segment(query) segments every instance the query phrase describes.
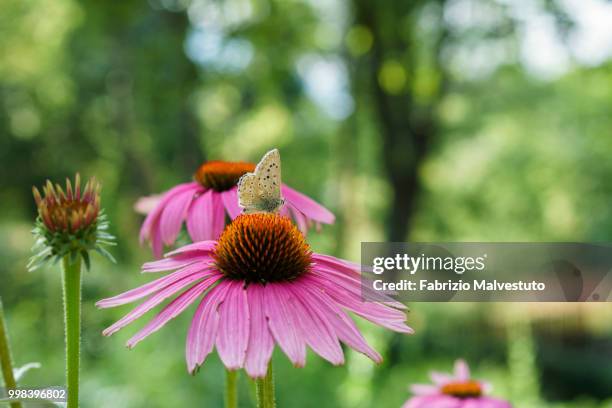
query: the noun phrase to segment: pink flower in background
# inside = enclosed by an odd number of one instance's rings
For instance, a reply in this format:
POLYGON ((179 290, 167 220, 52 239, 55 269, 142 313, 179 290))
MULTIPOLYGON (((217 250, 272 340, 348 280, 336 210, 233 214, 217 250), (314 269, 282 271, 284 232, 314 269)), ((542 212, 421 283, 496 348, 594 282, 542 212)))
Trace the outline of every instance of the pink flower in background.
MULTIPOLYGON (((202 165, 194 175, 196 181, 180 184, 158 196, 142 197, 135 206, 137 212, 147 212, 148 214, 141 228, 140 235, 141 242, 148 241, 151 245, 154 254, 157 258, 161 257, 164 245, 173 245, 184 223, 186 223, 188 233, 193 242, 217 239, 226 225, 226 213, 232 220, 242 212, 238 205, 237 184, 240 177, 246 173, 254 171, 255 165, 251 163, 212 161, 202 165)), ((283 184, 281 189, 285 202, 280 215, 291 216, 301 230, 304 234, 312 225, 330 224, 335 221, 334 215, 324 207, 308 197, 283 184)))
POLYGON ((382 357, 369 346, 347 312, 352 312, 380 326, 402 333, 413 333, 405 323, 404 305, 385 297, 385 303, 362 302, 359 265, 311 251, 302 234, 289 218, 274 214, 260 213, 238 216, 224 231, 218 241, 203 241, 188 245, 168 254, 165 259, 145 264, 142 272, 174 271, 143 286, 97 303, 98 307, 109 308, 148 298, 124 317, 104 331, 103 335, 111 335, 172 296, 178 295, 142 329, 126 342, 130 348, 160 328, 195 302, 199 302, 187 335, 186 358, 189 372, 193 373, 205 360, 215 346, 224 365, 231 370, 243 368, 251 378, 264 377, 276 343, 296 367, 305 366, 306 346, 334 365, 344 364, 344 357, 341 342, 380 363, 382 357))
POLYGON ((153 211, 159 203, 162 198, 163 194, 155 194, 153 195, 140 197, 135 203, 133 207, 136 212, 140 214, 146 215, 153 211))
POLYGON ((471 379, 468 365, 462 360, 458 360, 455 364, 454 375, 444 374, 433 372, 430 374, 434 385, 417 384, 411 385, 411 391, 416 395, 404 404, 402 408, 511 408, 512 406, 509 402, 483 395, 491 389, 489 384, 484 382, 471 379))

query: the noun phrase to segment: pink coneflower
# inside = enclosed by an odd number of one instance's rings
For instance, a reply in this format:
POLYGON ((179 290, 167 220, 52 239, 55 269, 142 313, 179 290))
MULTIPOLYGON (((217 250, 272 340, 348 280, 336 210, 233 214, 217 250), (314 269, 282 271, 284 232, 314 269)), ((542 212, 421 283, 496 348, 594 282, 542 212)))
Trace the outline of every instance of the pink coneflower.
POLYGON ((411 391, 416 395, 403 405, 403 408, 511 408, 512 406, 509 402, 502 400, 489 397, 484 395, 491 388, 488 383, 471 379, 468 365, 462 359, 455 362, 454 375, 445 374, 433 372, 430 375, 434 385, 417 384, 411 385, 411 391))
MULTIPOLYGON (((161 257, 164 245, 173 245, 185 221, 187 230, 193 242, 217 239, 223 230, 226 223, 226 213, 233 219, 240 215, 242 209, 238 206, 237 183, 241 176, 255 170, 255 163, 211 161, 201 165, 194 175, 194 181, 177 185, 162 195, 143 223, 140 233, 141 242, 149 241, 156 257, 161 257)), ((329 210, 303 194, 283 184, 281 190, 286 202, 280 213, 286 216, 291 216, 304 234, 313 225, 334 223, 335 217, 329 210)), ((152 206, 156 197, 152 196, 138 202, 137 211, 143 211, 152 206)))
POLYGON ((200 299, 187 335, 186 354, 188 371, 192 373, 202 364, 215 346, 224 365, 230 370, 244 368, 251 378, 265 377, 274 346, 277 343, 296 367, 305 366, 306 346, 334 365, 344 364, 344 357, 340 341, 376 361, 381 362, 381 356, 368 345, 347 312, 352 312, 378 325, 398 332, 413 333, 405 323, 404 305, 390 300, 386 304, 361 301, 359 266, 333 257, 312 252, 303 235, 287 217, 266 213, 241 215, 228 225, 218 241, 203 241, 188 245, 168 254, 165 259, 145 264, 143 272, 175 271, 143 286, 97 303, 100 308, 114 307, 148 297, 144 302, 103 332, 105 336, 113 334, 171 296, 179 295, 126 343, 131 348, 200 299))

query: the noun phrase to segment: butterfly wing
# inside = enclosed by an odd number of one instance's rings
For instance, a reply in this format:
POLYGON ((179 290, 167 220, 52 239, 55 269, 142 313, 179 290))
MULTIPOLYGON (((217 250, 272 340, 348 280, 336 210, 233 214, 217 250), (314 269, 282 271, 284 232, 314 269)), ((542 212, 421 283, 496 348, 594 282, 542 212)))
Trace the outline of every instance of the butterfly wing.
POLYGON ((258 185, 256 173, 246 173, 239 179, 238 184, 238 192, 239 206, 243 208, 245 212, 252 212, 252 210, 256 208, 256 203, 259 189, 258 185))
POLYGON ((274 149, 267 153, 266 153, 256 167, 255 172, 257 178, 259 197, 264 203, 277 203, 282 200, 281 191, 281 168, 280 155, 278 149, 274 149))

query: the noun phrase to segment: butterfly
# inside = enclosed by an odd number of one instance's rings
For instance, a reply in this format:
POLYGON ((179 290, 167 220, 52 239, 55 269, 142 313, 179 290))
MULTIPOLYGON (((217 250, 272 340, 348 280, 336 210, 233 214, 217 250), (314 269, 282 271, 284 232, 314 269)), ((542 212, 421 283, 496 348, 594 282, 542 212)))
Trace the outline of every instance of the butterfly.
POLYGON ((245 174, 238 180, 238 192, 239 204, 243 209, 243 213, 247 214, 260 212, 275 213, 279 212, 284 203, 284 199, 281 194, 281 168, 280 155, 278 149, 273 149, 264 155, 260 162, 257 165, 254 172, 245 174))

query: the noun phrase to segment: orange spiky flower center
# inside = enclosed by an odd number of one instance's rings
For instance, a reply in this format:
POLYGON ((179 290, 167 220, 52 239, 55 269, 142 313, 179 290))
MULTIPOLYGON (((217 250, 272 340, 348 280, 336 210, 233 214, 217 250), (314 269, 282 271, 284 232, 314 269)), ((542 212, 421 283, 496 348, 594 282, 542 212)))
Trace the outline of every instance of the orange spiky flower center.
POLYGON ((82 192, 81 190, 79 174, 75 179, 75 185, 73 190, 71 180, 67 179, 65 192, 59 184, 53 185, 49 180, 43 188, 43 197, 35 186, 33 192, 39 215, 47 230, 51 232, 63 232, 74 233, 89 228, 96 221, 100 211, 100 185, 93 178, 87 182, 82 192))
POLYGON ((311 264, 311 258, 312 252, 303 235, 288 218, 276 214, 264 213, 240 215, 230 224, 225 229, 218 241, 214 256, 216 265, 223 274, 230 279, 241 280, 248 284, 257 282, 262 283, 272 282, 291 281, 308 271, 311 264))
POLYGON ((459 398, 469 398, 478 397, 482 395, 483 391, 481 383, 477 381, 471 380, 460 382, 453 382, 446 384, 441 388, 441 393, 459 398))
POLYGON ((203 186, 220 192, 228 190, 237 185, 238 181, 244 174, 255 171, 255 164, 247 162, 236 162, 214 161, 209 161, 200 166, 194 175, 194 179, 203 186))

